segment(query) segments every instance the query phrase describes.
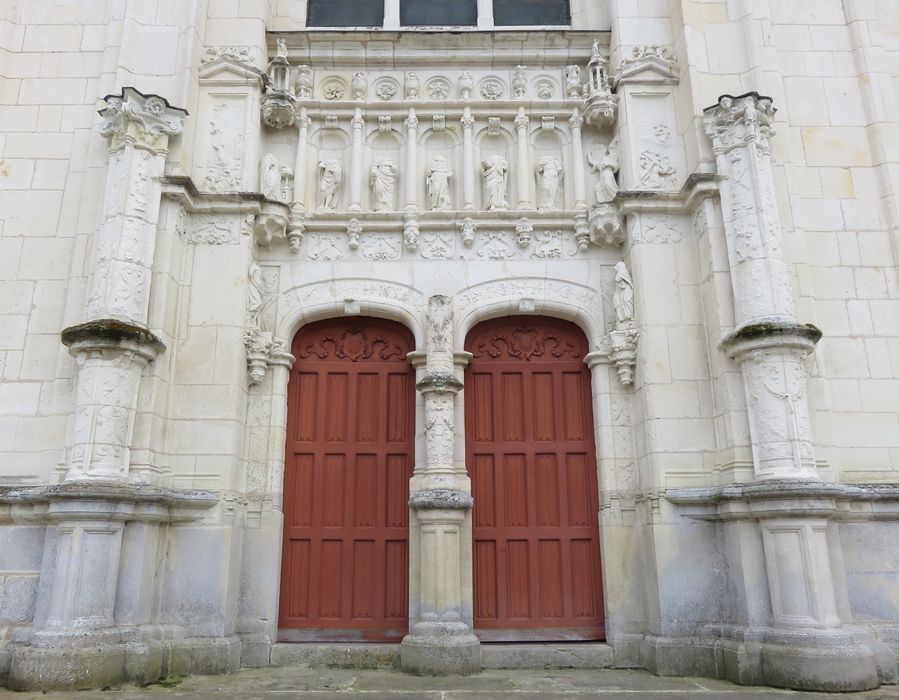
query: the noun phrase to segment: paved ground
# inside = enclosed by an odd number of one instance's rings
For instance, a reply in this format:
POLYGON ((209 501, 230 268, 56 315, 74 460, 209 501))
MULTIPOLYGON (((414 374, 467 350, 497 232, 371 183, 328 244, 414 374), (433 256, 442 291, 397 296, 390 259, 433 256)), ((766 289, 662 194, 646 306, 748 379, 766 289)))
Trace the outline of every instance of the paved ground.
POLYGON ((62 693, 16 693, 0 690, 0 700, 24 700, 50 698, 54 700, 143 700, 147 698, 192 698, 198 700, 209 700, 234 697, 244 700, 276 700, 298 698, 321 700, 356 698, 367 700, 390 698, 405 700, 476 700, 526 698, 553 700, 574 700, 584 698, 598 698, 602 700, 632 700, 635 696, 652 700, 672 699, 683 700, 732 700, 745 697, 751 700, 774 699, 818 700, 822 698, 863 699, 899 699, 899 686, 885 687, 879 690, 855 694, 822 694, 739 686, 721 681, 691 678, 659 678, 646 672, 613 670, 587 671, 487 671, 473 677, 420 678, 389 671, 344 671, 285 667, 245 670, 230 676, 193 677, 140 688, 62 693))

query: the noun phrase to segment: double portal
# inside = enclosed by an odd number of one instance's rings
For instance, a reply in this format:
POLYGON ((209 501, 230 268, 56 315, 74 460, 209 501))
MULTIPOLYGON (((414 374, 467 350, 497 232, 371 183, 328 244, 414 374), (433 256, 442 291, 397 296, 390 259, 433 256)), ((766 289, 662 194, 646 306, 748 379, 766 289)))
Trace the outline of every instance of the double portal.
MULTIPOLYGON (((598 494, 590 374, 583 362, 589 346, 577 325, 547 317, 518 317, 484 321, 469 332, 464 347, 473 355, 464 375, 466 462, 474 500, 472 520, 474 631, 482 641, 604 639, 598 518, 598 494)), ((408 498, 415 457, 415 372, 406 355, 415 348, 411 333, 399 323, 370 318, 340 318, 304 325, 293 341, 292 352, 297 359, 289 382, 279 634, 284 641, 399 641, 408 630, 408 498)))

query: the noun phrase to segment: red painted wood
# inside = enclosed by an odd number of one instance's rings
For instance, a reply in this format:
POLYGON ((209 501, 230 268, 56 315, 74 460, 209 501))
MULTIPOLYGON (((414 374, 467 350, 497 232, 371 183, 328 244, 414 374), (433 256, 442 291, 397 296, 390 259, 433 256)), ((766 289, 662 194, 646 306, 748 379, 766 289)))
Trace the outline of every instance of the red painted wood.
POLYGON ((284 504, 284 540, 278 637, 286 641, 347 640, 392 641, 401 639, 408 629, 408 483, 414 466, 414 371, 405 355, 415 348, 411 333, 399 324, 376 319, 334 319, 305 325, 294 339, 292 351, 297 359, 289 382, 284 504))
POLYGON ((598 520, 598 491, 589 369, 582 362, 589 349, 582 331, 569 322, 540 317, 516 317, 487 321, 475 327, 468 335, 465 348, 474 355, 466 371, 465 391, 467 462, 474 498, 473 527, 475 629, 481 640, 515 640, 604 639, 598 520))

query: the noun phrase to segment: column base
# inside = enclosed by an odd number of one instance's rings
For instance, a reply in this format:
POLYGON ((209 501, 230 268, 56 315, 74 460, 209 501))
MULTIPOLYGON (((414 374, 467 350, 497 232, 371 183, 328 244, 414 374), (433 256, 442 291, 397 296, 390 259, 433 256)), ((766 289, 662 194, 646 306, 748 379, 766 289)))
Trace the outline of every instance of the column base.
POLYGON ((481 672, 481 652, 479 640, 472 634, 453 634, 441 635, 435 630, 435 634, 409 634, 402 640, 400 652, 401 670, 416 675, 440 676, 445 675, 469 675, 481 672))
POLYGON ((153 630, 143 633, 131 630, 107 631, 91 634, 56 638, 52 642, 10 645, 11 656, 7 688, 18 691, 78 690, 103 688, 125 684, 145 685, 169 677, 179 677, 196 674, 207 675, 231 673, 239 670, 241 646, 239 637, 209 638, 164 638, 170 635, 153 630))

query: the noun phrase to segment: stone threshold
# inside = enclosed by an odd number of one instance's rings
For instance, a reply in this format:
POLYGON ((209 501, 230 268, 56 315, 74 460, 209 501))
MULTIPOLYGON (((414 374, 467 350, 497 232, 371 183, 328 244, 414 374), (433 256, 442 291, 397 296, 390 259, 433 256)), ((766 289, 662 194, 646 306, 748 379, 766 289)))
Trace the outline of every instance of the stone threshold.
MULTIPOLYGON (((613 649, 609 644, 596 642, 566 643, 549 642, 545 643, 485 643, 481 645, 481 663, 484 670, 514 669, 519 670, 591 669, 613 668, 613 649)), ((398 669, 400 665, 400 643, 277 643, 272 646, 270 661, 272 666, 296 665, 311 668, 356 669, 398 669)))

